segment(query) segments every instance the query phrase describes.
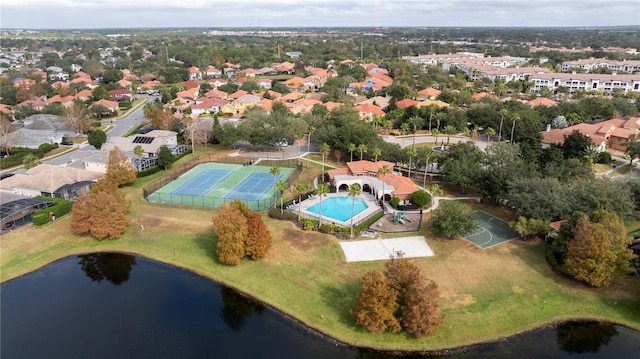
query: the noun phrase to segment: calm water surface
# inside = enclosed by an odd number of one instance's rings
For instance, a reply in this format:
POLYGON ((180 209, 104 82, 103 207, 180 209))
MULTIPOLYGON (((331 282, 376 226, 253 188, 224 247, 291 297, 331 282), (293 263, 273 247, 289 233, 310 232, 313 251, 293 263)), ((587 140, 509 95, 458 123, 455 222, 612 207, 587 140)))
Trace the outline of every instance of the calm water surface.
MULTIPOLYGON (((232 290, 186 271, 128 255, 102 253, 63 259, 35 272, 0 286, 0 358, 253 358, 388 358, 392 355, 338 345, 329 339, 315 334, 268 308, 246 299, 232 290)), ((613 325, 597 323, 569 323, 555 328, 548 328, 510 338, 506 341, 478 346, 469 352, 453 355, 446 358, 615 358, 640 358, 640 332, 613 325)))

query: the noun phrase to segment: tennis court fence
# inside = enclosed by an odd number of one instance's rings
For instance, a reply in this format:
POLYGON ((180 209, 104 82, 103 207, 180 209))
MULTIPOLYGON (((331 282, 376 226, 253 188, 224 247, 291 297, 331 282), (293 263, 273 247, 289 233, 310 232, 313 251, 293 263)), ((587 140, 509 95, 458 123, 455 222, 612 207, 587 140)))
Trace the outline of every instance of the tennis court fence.
MULTIPOLYGON (((239 157, 220 156, 212 154, 198 156, 193 160, 186 164, 173 168, 166 173, 151 181, 143 187, 143 196, 145 200, 149 200, 149 196, 198 165, 206 163, 228 163, 242 165, 249 165, 255 162, 253 158, 237 156, 239 157)), ((154 197, 154 202, 216 208, 221 206, 233 199, 221 197, 206 197, 164 193, 157 193, 154 197)), ((264 166, 273 166, 294 168, 294 172, 288 177, 287 181, 290 186, 296 182, 302 171, 302 165, 298 159, 287 159, 283 160, 263 160, 257 165, 264 166)), ((280 200, 280 194, 276 193, 275 200, 272 196, 259 200, 243 200, 250 209, 260 211, 269 209, 280 200)))

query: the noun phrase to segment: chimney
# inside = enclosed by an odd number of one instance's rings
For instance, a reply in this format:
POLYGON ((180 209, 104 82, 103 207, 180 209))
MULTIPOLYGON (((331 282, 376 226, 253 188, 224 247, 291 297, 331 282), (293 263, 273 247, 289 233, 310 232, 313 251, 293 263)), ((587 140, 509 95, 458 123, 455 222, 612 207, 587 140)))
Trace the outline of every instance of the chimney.
POLYGON ((550 132, 551 128, 551 124, 547 124, 546 127, 546 132, 550 132))

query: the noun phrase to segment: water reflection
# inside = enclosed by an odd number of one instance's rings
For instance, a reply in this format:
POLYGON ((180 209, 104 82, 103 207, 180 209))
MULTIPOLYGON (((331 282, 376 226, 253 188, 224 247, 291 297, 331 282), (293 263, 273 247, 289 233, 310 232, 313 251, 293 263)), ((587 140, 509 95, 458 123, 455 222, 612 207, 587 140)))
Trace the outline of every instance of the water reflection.
POLYGON ((612 324, 597 322, 568 322, 558 325, 556 328, 557 343, 560 349, 569 353, 597 353, 601 347, 609 344, 614 336, 618 335, 618 332, 612 324))
POLYGON ((232 329, 236 331, 240 331, 246 322, 247 318, 254 314, 261 315, 265 308, 265 306, 246 297, 240 294, 231 288, 220 285, 223 306, 221 310, 221 316, 225 323, 232 329))
MULTIPOLYGON (((205 357, 228 358, 357 358, 368 359, 397 358, 393 354, 344 346, 315 333, 272 310, 237 293, 233 290, 183 270, 123 254, 101 253, 67 258, 0 286, 0 358, 201 358, 205 357), (115 285, 98 285, 103 280, 115 285)), ((574 322, 545 328, 491 343, 476 346, 443 358, 447 359, 476 358, 631 358, 640 357, 640 332, 604 323, 574 322)), ((402 358, 423 358, 421 354, 411 354, 402 358)))
POLYGON ((116 253, 97 253, 93 254, 83 255, 78 256, 81 268, 90 279, 95 282, 106 280, 115 285, 120 285, 128 280, 132 269, 137 264, 134 256, 116 253))

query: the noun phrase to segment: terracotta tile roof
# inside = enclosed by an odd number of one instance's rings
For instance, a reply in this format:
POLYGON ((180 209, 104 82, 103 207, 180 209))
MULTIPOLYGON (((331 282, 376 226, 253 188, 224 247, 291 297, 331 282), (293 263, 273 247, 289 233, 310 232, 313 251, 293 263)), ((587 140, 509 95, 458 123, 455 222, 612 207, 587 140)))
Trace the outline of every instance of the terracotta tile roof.
POLYGON ((248 92, 243 90, 239 90, 229 95, 228 97, 232 99, 237 99, 248 94, 248 92))
POLYGON ((210 98, 216 98, 223 99, 229 96, 228 95, 226 92, 216 89, 212 89, 204 94, 205 97, 210 98))
POLYGON ((402 109, 407 108, 411 106, 414 106, 418 104, 418 101, 417 101, 410 99, 404 99, 396 102, 396 107, 402 109))
POLYGON ((323 104, 327 109, 330 112, 334 110, 343 106, 345 105, 343 103, 333 102, 327 102, 323 104))
POLYGON ((95 85, 95 84, 91 78, 87 77, 78 77, 72 80, 71 79, 71 83, 81 83, 95 85))
POLYGON ((488 96, 492 96, 489 93, 485 92, 480 92, 478 93, 473 95, 472 98, 475 101, 479 101, 488 96))
POLYGON ((0 112, 9 115, 7 114, 11 114, 12 111, 10 110, 8 106, 4 104, 0 104, 0 112))
POLYGON ((303 94, 302 94, 298 92, 291 92, 279 98, 279 100, 283 101, 284 102, 290 102, 295 101, 303 97, 303 94))
POLYGON ((185 87, 190 89, 193 88, 199 88, 199 86, 200 86, 198 82, 189 80, 190 81, 185 81, 182 83, 185 87))
POLYGON ((557 105, 557 102, 550 99, 544 97, 540 97, 529 101, 526 103, 533 107, 540 106, 552 106, 557 105))
POLYGON ((108 109, 115 110, 119 109, 118 108, 118 103, 114 101, 105 100, 104 98, 93 103, 90 107, 97 106, 95 105, 100 105, 108 109))
POLYGON ((190 99, 194 100, 197 99, 198 93, 198 89, 196 88, 189 88, 189 89, 182 91, 178 92, 176 95, 177 98, 183 98, 190 99))
POLYGON ((48 99, 47 102, 51 104, 52 103, 63 103, 72 102, 75 100, 74 96, 67 96, 63 97, 59 95, 54 95, 54 96, 48 99))
POLYGON ((89 89, 86 89, 79 91, 75 96, 76 99, 84 100, 88 99, 92 97, 92 91, 88 90, 89 89))
POLYGON ((270 90, 267 91, 267 92, 272 100, 276 100, 283 96, 282 95, 282 94, 278 92, 270 90))
POLYGON ((354 107, 355 110, 362 113, 373 114, 380 116, 384 116, 386 114, 385 113, 379 106, 367 103, 359 105, 358 105, 354 107))
POLYGON ((441 94, 441 91, 437 89, 430 87, 428 87, 418 92, 418 94, 424 97, 429 98, 436 97, 441 94))
POLYGON ((257 102, 256 105, 268 112, 270 112, 273 110, 273 106, 274 100, 272 100, 263 98, 257 102))

